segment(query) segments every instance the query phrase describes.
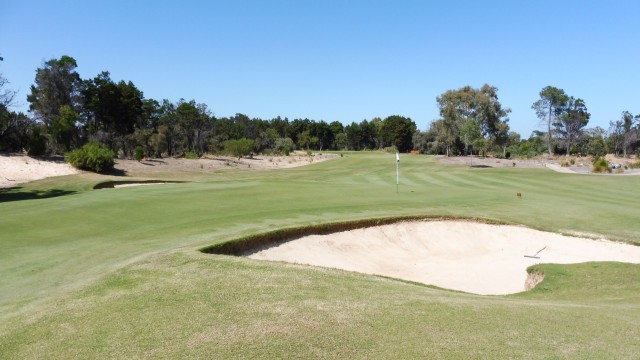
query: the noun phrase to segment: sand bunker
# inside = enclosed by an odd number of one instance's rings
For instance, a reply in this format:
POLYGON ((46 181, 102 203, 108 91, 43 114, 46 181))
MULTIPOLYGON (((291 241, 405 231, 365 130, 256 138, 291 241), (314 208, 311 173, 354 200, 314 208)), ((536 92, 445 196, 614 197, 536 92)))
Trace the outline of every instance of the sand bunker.
POLYGON ((640 263, 640 247, 607 241, 572 237, 515 226, 501 226, 462 221, 426 221, 422 222, 407 222, 324 235, 308 236, 253 253, 250 258, 312 265, 386 276, 433 285, 444 288, 486 295, 501 295, 524 291, 528 275, 525 268, 538 263, 576 263, 592 261, 612 261, 640 263), (536 253, 543 248, 538 259, 525 257, 536 253))

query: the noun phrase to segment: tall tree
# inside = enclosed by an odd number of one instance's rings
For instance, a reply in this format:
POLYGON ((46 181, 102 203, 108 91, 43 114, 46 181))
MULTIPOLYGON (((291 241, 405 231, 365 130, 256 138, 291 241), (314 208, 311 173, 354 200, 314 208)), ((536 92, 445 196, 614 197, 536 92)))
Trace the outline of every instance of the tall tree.
POLYGON ((135 87, 134 83, 121 81, 117 83, 111 80, 109 72, 104 71, 93 79, 85 81, 82 93, 86 115, 90 120, 88 124, 90 134, 111 145, 112 149, 116 152, 121 149, 126 153, 130 153, 134 149, 128 149, 124 140, 126 136, 134 132, 136 125, 139 129, 144 123, 143 93, 135 87))
POLYGON ((567 155, 569 155, 572 147, 577 143, 583 129, 588 123, 590 115, 587 110, 586 105, 582 99, 575 99, 574 97, 570 97, 565 108, 554 124, 560 137, 564 140, 567 150, 567 155))
POLYGON ((384 119, 381 130, 381 134, 386 146, 394 146, 401 152, 409 152, 412 148, 413 135, 416 130, 416 124, 411 119, 397 115, 393 115, 384 119))
POLYGON ((552 131, 552 126, 555 121, 555 119, 561 115, 569 99, 569 97, 565 94, 564 90, 551 86, 547 86, 539 92, 540 99, 533 103, 532 107, 536 112, 537 116, 542 120, 547 122, 547 133, 546 135, 548 151, 549 155, 552 155, 551 141, 552 131))
POLYGON ((504 108, 498 99, 496 87, 485 84, 481 88, 477 89, 467 86, 454 90, 449 90, 437 97, 437 101, 443 121, 437 123, 438 127, 439 138, 446 142, 447 156, 456 142, 464 143, 466 155, 469 146, 482 144, 484 148, 492 141, 497 144, 501 143, 506 133, 508 133, 507 115, 512 111, 508 108, 504 108))
POLYGON ((203 143, 207 131, 211 129, 210 113, 207 108, 207 104, 197 104, 194 99, 186 103, 182 98, 177 105, 176 112, 177 120, 186 138, 186 146, 188 150, 194 152, 199 156, 204 152, 203 143))
POLYGON ((634 146, 638 141, 640 137, 639 135, 640 131, 640 115, 633 116, 629 111, 623 111, 621 120, 623 133, 623 143, 622 141, 623 156, 627 157, 634 146))
MULTIPOLYGON (((36 70, 35 84, 30 87, 31 93, 27 96, 27 100, 30 104, 30 109, 35 115, 36 119, 43 122, 54 141, 58 139, 67 137, 63 134, 59 134, 58 131, 72 132, 80 124, 58 124, 59 121, 67 121, 68 117, 64 116, 60 117, 61 110, 65 106, 77 113, 79 113, 81 109, 80 89, 81 81, 79 74, 75 71, 77 64, 75 59, 66 55, 58 59, 52 59, 44 63, 43 67, 36 70), (74 129, 69 130, 68 125, 73 126, 74 129)), ((71 150, 68 148, 64 149, 71 144, 63 144, 56 143, 51 144, 54 151, 58 151, 71 150), (58 149, 59 146, 64 148, 58 149)))

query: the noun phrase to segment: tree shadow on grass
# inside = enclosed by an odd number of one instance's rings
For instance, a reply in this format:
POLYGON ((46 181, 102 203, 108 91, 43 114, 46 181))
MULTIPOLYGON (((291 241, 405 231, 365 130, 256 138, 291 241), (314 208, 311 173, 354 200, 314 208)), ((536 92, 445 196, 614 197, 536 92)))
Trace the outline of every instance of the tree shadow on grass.
POLYGON ((114 168, 100 173, 104 175, 117 176, 122 177, 127 176, 127 172, 126 171, 121 169, 114 168))
POLYGON ((0 203, 7 202, 27 200, 42 199, 62 196, 66 195, 70 195, 76 193, 75 191, 63 190, 55 189, 43 190, 39 190, 21 191, 22 187, 11 187, 13 188, 0 189, 0 203))

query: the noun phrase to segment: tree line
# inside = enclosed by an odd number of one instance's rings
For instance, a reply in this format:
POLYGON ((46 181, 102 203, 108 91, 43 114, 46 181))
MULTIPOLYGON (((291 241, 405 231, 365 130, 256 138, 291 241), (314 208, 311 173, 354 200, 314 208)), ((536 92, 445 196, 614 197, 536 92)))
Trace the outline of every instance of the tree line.
POLYGON ((12 111, 17 93, 8 89, 8 81, 0 74, 0 151, 27 151, 34 155, 67 153, 90 142, 101 142, 121 157, 198 156, 232 149, 261 153, 274 152, 286 154, 296 149, 325 150, 367 150, 393 148, 404 153, 414 149, 429 154, 463 155, 492 153, 504 157, 511 155, 532 156, 543 154, 577 153, 597 155, 612 152, 627 156, 639 148, 640 116, 624 111, 620 120, 612 121, 608 131, 598 127, 591 129, 586 128, 590 117, 584 100, 566 95, 563 90, 550 86, 543 89, 531 107, 545 124, 545 131, 537 131, 524 141, 519 134, 510 130, 508 114, 512 111, 499 102, 497 88, 486 84, 477 89, 469 86, 444 92, 436 99, 440 112, 440 119, 434 120, 426 131, 418 130, 414 121, 407 117, 396 115, 346 124, 336 121, 329 123, 323 120, 277 118, 269 119, 252 118, 240 113, 230 117, 214 117, 206 104, 183 99, 177 101, 148 99, 131 81, 114 81, 107 70, 90 79, 82 79, 76 71, 77 61, 69 55, 47 61, 37 70, 34 82, 27 97, 29 114, 12 111))

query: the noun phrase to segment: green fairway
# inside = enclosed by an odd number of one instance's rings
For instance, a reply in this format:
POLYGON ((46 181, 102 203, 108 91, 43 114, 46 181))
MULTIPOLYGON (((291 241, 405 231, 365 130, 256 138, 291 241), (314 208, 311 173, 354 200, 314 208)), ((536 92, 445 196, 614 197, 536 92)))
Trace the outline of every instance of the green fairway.
POLYGON ((240 357, 277 358, 637 358, 640 353, 640 266, 609 263, 538 266, 547 276, 535 291, 503 297, 489 297, 458 293, 395 280, 340 271, 200 253, 200 248, 244 236, 284 228, 341 221, 399 216, 439 216, 474 218, 527 226, 541 230, 598 237, 640 245, 640 210, 636 196, 640 177, 560 174, 546 169, 489 168, 443 165, 426 156, 401 156, 399 194, 395 182, 395 155, 380 152, 348 153, 334 160, 298 168, 265 171, 223 170, 207 173, 133 174, 136 178, 188 182, 138 187, 92 190, 97 183, 119 178, 77 175, 37 181, 12 190, 0 192, 0 358, 217 358, 240 357))

